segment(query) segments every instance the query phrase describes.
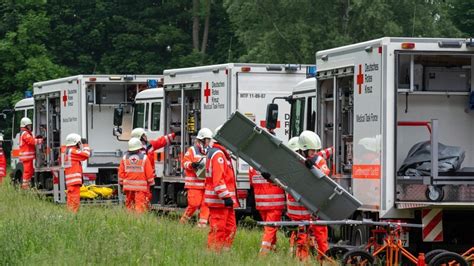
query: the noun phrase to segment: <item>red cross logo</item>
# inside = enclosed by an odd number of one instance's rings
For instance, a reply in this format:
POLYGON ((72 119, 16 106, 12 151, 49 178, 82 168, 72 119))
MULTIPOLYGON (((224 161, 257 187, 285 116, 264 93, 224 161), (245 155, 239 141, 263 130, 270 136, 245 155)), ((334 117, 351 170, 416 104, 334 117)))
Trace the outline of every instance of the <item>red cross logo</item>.
POLYGON ((364 76, 362 72, 362 66, 363 65, 359 64, 359 68, 357 77, 358 93, 361 94, 362 92, 362 85, 364 82, 364 76))
POLYGON ((62 99, 64 106, 65 108, 66 106, 66 104, 68 99, 66 90, 65 89, 63 95, 62 99))
POLYGON ((137 164, 139 160, 138 156, 136 155, 131 155, 129 159, 132 164, 137 164))
POLYGON ((206 87, 204 91, 204 95, 206 99, 206 103, 208 103, 209 96, 211 96, 211 91, 209 87, 209 82, 206 82, 206 87))
MULTIPOLYGON (((260 126, 263 128, 266 128, 266 122, 265 120, 261 120, 260 122, 260 126)), ((278 119, 277 123, 276 128, 280 128, 280 122, 278 119)))

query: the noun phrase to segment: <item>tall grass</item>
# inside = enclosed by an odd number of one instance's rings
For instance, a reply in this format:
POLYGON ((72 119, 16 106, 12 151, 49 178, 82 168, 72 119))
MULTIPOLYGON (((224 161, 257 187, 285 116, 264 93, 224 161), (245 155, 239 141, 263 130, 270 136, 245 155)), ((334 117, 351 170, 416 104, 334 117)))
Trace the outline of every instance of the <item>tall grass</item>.
POLYGON ((206 250, 207 230, 202 230, 190 225, 184 226, 167 217, 157 217, 154 213, 137 216, 129 213, 119 206, 105 207, 82 206, 77 215, 69 213, 63 205, 58 205, 41 199, 31 192, 19 191, 5 182, 0 187, 0 265, 93 265, 97 264, 120 265, 258 265, 290 265, 298 262, 289 256, 287 239, 280 235, 279 251, 263 258, 257 257, 261 235, 261 230, 239 228, 232 251, 215 254, 206 250))

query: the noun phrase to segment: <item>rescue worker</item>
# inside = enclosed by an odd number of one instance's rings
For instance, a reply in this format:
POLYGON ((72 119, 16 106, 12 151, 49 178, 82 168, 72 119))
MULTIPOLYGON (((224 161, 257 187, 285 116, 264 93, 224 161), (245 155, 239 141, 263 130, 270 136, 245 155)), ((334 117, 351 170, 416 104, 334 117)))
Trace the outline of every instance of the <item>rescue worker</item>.
MULTIPOLYGON (((144 151, 147 155, 152 165, 153 171, 155 171, 155 152, 160 149, 170 144, 173 139, 178 135, 180 135, 180 132, 174 132, 170 134, 160 137, 154 140, 148 140, 146 132, 143 128, 134 128, 131 133, 131 138, 137 138, 141 141, 144 148, 143 152, 144 151)), ((148 209, 152 196, 151 187, 155 183, 151 183, 146 196, 147 203, 146 205, 148 209)))
POLYGON ((123 187, 126 198, 125 204, 126 208, 137 213, 144 213, 147 209, 147 193, 149 193, 149 188, 150 184, 154 183, 154 173, 151 161, 143 151, 143 145, 139 138, 131 138, 128 143, 128 152, 123 157, 120 163, 119 170, 119 182, 123 187))
POLYGON ((66 147, 64 155, 64 163, 65 181, 67 189, 67 205, 68 209, 75 213, 79 210, 80 204, 80 189, 82 185, 83 179, 83 174, 82 161, 87 160, 90 156, 90 150, 86 140, 81 138, 78 134, 73 133, 66 136, 66 147))
MULTIPOLYGON (((324 154, 318 152, 321 148, 321 142, 319 137, 316 133, 309 131, 303 131, 299 137, 290 139, 289 144, 290 148, 299 153, 306 158, 305 165, 310 169, 315 166, 328 176, 330 172, 325 159, 321 156, 324 154)), ((328 240, 328 233, 327 226, 319 226, 313 225, 308 228, 304 226, 299 226, 296 241, 297 246, 296 255, 300 260, 307 260, 309 256, 309 234, 314 235, 320 252, 324 253, 329 249, 328 240)), ((287 194, 287 215, 294 221, 308 221, 312 219, 311 214, 301 203, 297 202, 291 194, 287 194)), ((325 149, 323 153, 327 152, 325 149)))
POLYGON ((195 145, 189 148, 185 154, 182 161, 185 177, 185 189, 187 189, 187 197, 188 205, 183 215, 180 220, 181 223, 187 223, 188 221, 198 209, 200 209, 198 227, 202 228, 207 226, 209 214, 209 208, 204 203, 204 192, 205 178, 198 177, 197 170, 205 167, 205 155, 206 157, 208 147, 212 138, 212 131, 207 128, 201 128, 196 136, 195 145))
POLYGON ((20 122, 20 130, 19 145, 20 151, 19 158, 23 165, 22 186, 21 184, 22 189, 29 189, 31 180, 34 174, 34 168, 33 164, 35 157, 35 150, 36 144, 42 143, 42 137, 35 138, 32 133, 32 121, 27 117, 23 117, 20 122))
POLYGON ((6 161, 5 154, 3 150, 3 144, 4 138, 3 140, 3 135, 0 135, 0 184, 2 184, 4 176, 5 177, 6 177, 6 173, 7 167, 6 161))
MULTIPOLYGON (((235 235, 237 229, 234 208, 239 206, 236 194, 236 180, 231 157, 227 150, 216 141, 214 140, 207 154, 206 167, 205 194, 205 204, 209 207, 210 211, 209 219, 210 229, 208 236, 208 249, 218 252, 222 250, 228 250, 231 248, 235 235)), ((215 131, 214 136, 220 128, 219 126, 215 131)))
MULTIPOLYGON (((256 209, 258 210, 263 221, 280 221, 282 216, 282 212, 285 207, 285 194, 284 190, 276 185, 269 179, 271 175, 265 172, 261 173, 250 167, 249 174, 250 185, 253 189, 255 198, 256 209)), ((265 226, 260 249, 260 255, 265 255, 276 248, 277 235, 278 227, 270 226, 265 226)))

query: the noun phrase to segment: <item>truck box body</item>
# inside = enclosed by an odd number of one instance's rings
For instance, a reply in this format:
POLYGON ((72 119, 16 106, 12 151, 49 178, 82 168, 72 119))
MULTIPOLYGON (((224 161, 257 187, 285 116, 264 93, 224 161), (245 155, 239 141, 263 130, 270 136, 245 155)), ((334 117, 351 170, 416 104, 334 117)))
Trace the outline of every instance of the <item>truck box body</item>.
MULTIPOLYGON (((173 129, 181 129, 182 133, 181 138, 176 140, 168 149, 165 164, 164 181, 169 182, 183 182, 180 156, 194 143, 194 139, 199 129, 205 127, 209 128, 213 131, 227 120, 234 111, 239 110, 257 123, 263 126, 265 122, 266 105, 272 101, 274 97, 284 97, 289 96, 294 85, 306 78, 307 66, 298 65, 260 64, 245 64, 230 63, 226 64, 178 69, 164 70, 165 131, 169 132, 173 129)), ((288 139, 289 129, 289 104, 283 101, 280 105, 280 113, 276 130, 276 135, 283 139, 288 139)), ((242 189, 248 189, 248 164, 238 159, 236 166, 238 178, 238 187, 242 189)))
POLYGON ((162 76, 152 75, 147 76, 137 75, 79 75, 59 79, 34 83, 34 89, 35 113, 33 122, 36 134, 45 137, 45 142, 37 151, 35 171, 43 174, 38 174, 45 184, 49 184, 51 170, 62 174, 63 170, 61 163, 62 151, 64 149, 66 136, 71 133, 77 133, 87 139, 92 151, 91 156, 88 161, 83 163, 84 171, 84 179, 86 184, 110 185, 118 185, 117 168, 123 153, 127 148, 127 142, 130 137, 132 116, 131 105, 139 91, 147 89, 149 80, 158 80, 162 76), (123 133, 120 137, 112 136, 114 109, 119 106, 124 106, 123 133))

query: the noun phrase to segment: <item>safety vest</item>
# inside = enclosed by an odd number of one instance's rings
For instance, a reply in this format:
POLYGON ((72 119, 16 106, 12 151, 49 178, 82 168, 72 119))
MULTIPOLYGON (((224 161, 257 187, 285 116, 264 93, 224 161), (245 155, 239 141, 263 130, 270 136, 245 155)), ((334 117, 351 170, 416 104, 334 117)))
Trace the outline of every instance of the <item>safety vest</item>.
POLYGON ((6 169, 7 165, 6 164, 6 160, 4 152, 2 148, 0 146, 0 177, 5 177, 6 175, 6 169))
POLYGON ((267 181, 264 177, 254 169, 250 167, 249 173, 250 185, 253 187, 256 207, 257 210, 281 210, 285 208, 285 194, 283 189, 272 183, 267 181))
POLYGON ((234 172, 231 161, 227 159, 222 149, 225 149, 218 144, 214 144, 214 147, 210 148, 207 155, 205 189, 204 201, 207 206, 213 208, 224 208, 225 206, 223 198, 232 198, 235 207, 239 206, 236 194, 236 181, 234 172))
POLYGON ((199 162, 202 158, 205 164, 205 154, 201 153, 201 149, 196 145, 189 148, 182 160, 182 165, 184 170, 185 182, 185 189, 204 189, 205 179, 202 179, 197 176, 196 171, 192 166, 192 162, 199 162))
POLYGON ((121 185, 123 185, 123 191, 141 191, 148 192, 150 185, 154 184, 154 172, 152 167, 151 162, 146 154, 142 152, 136 153, 126 153, 123 157, 119 167, 119 180, 121 185))
POLYGON ((34 160, 35 158, 35 147, 36 141, 31 132, 25 128, 22 128, 20 132, 19 143, 20 151, 19 156, 20 162, 34 160))
POLYGON ((67 147, 64 154, 63 165, 65 174, 65 178, 66 186, 77 185, 82 185, 82 175, 83 177, 82 161, 87 160, 90 156, 90 150, 88 146, 84 143, 84 147, 82 150, 76 147, 67 147))

